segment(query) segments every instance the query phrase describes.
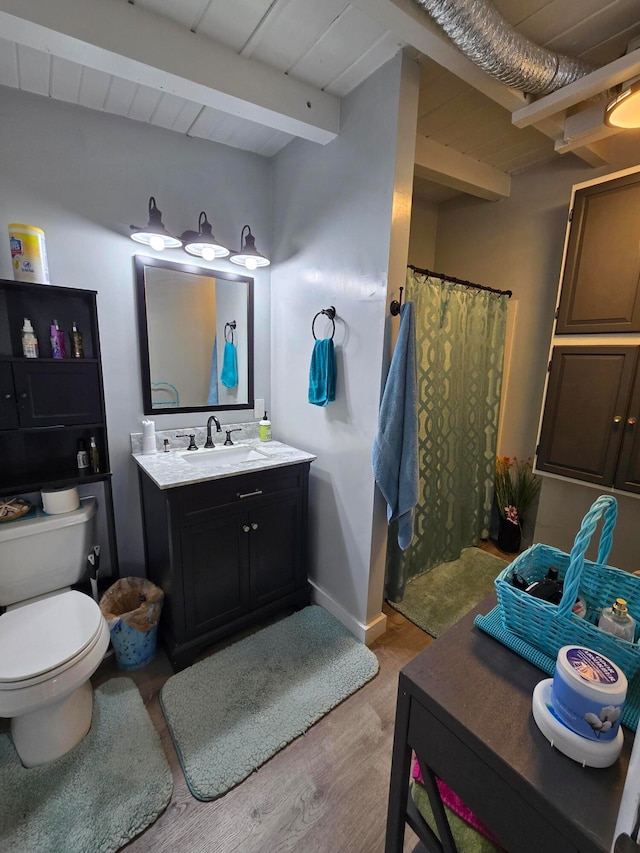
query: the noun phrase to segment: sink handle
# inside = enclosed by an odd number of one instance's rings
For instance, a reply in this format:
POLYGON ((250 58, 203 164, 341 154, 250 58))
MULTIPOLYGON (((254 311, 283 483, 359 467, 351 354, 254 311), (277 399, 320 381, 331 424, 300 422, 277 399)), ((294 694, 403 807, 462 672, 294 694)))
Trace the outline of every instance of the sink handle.
POLYGON ((241 431, 241 428, 234 428, 236 429, 232 429, 226 430, 226 439, 224 442, 224 446, 231 446, 234 444, 233 443, 231 439, 231 434, 232 432, 241 431))
POLYGON ((195 434, 176 434, 176 437, 182 437, 189 438, 190 442, 187 450, 192 451, 199 450, 195 442, 195 434))

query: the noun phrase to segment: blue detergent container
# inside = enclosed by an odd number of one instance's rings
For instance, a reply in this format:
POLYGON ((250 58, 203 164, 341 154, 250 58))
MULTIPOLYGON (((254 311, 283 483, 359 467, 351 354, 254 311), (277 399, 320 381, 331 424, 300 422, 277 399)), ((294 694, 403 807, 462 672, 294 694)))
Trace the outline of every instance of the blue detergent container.
POLYGON ((155 657, 157 645, 157 632, 164 596, 161 589, 146 579, 133 577, 120 579, 105 592, 100 601, 100 608, 109 626, 111 639, 118 667, 129 671, 138 669, 146 665, 155 657))

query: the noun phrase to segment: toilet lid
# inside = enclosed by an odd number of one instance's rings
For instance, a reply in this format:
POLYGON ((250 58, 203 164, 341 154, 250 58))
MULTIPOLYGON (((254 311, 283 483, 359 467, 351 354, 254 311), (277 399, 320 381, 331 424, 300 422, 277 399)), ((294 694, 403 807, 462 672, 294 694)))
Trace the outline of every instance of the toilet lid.
POLYGON ((97 604, 87 595, 73 590, 35 601, 7 612, 0 617, 0 682, 12 682, 25 680, 55 669, 76 656, 92 641, 100 629, 103 617, 97 604))

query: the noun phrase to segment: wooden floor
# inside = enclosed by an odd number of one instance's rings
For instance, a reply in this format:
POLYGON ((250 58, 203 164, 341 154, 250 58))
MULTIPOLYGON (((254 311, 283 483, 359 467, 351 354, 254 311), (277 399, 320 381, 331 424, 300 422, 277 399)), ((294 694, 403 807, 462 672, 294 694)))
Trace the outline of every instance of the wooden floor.
MULTIPOLYGON (((163 652, 146 668, 129 674, 137 684, 161 739, 174 776, 174 792, 168 808, 153 825, 124 848, 128 853, 154 851, 201 853, 275 853, 280 850, 301 853, 383 853, 398 671, 433 639, 385 604, 388 621, 386 632, 372 647, 381 665, 377 676, 235 788, 214 802, 202 803, 189 793, 159 705, 158 692, 172 671, 163 652)), ((105 661, 93 678, 94 685, 123 674, 113 661, 105 661)), ((404 851, 412 851, 418 840, 407 827, 404 851)))

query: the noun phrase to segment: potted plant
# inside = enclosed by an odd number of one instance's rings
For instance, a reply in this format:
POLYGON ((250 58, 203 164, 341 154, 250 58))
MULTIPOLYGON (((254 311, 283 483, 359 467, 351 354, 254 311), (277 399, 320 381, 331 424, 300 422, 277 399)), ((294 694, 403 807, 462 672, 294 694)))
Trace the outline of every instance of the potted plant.
POLYGON ((531 459, 523 460, 515 457, 497 456, 496 461, 494 490, 499 514, 499 528, 497 544, 500 549, 508 553, 516 553, 520 548, 523 522, 539 494, 541 486, 541 478, 533 472, 531 459))

